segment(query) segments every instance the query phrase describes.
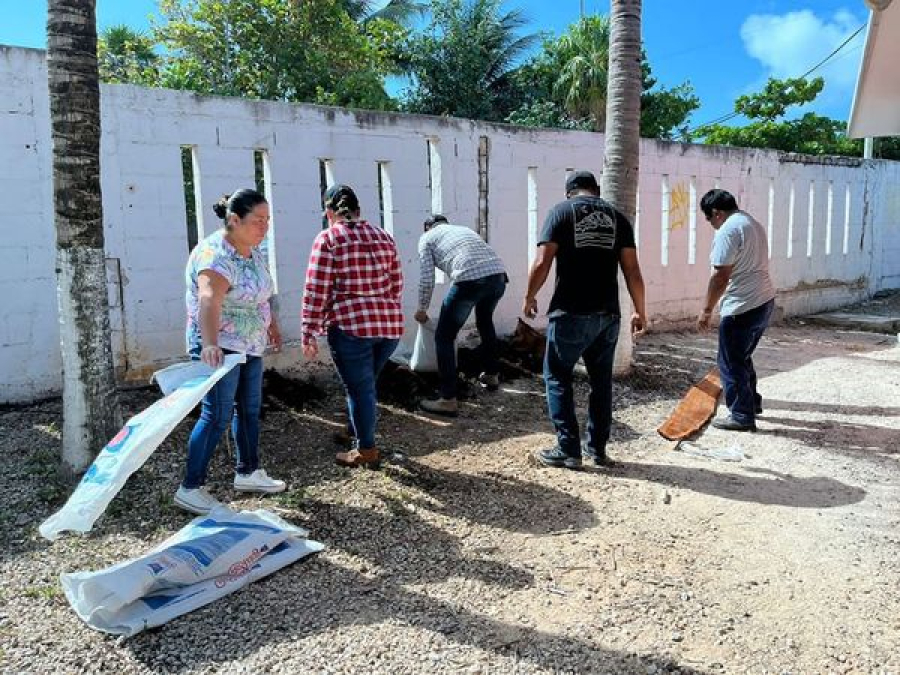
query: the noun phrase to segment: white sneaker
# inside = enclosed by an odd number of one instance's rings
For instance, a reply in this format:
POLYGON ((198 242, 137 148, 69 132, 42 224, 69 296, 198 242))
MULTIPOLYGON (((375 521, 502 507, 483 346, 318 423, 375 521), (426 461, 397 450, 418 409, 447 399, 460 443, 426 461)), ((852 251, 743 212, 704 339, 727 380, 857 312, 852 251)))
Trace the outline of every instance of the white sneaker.
POLYGON ((439 398, 435 400, 421 400, 419 404, 421 409, 427 412, 454 417, 458 415, 458 403, 456 398, 450 399, 439 398))
POLYGON ((210 494, 205 487, 190 489, 180 486, 174 497, 174 503, 183 509, 199 515, 206 515, 214 508, 222 504, 210 494))
POLYGON ((286 484, 284 481, 271 478, 267 475, 266 470, 258 469, 249 475, 236 474, 234 480, 234 489, 243 492, 272 493, 278 493, 286 490, 286 484))

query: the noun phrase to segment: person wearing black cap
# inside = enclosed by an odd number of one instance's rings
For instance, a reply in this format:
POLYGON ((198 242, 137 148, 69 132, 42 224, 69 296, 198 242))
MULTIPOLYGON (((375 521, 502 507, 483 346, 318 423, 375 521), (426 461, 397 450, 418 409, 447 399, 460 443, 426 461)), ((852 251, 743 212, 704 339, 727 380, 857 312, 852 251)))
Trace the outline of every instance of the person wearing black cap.
POLYGON ((643 279, 638 261, 632 225, 624 215, 599 196, 599 187, 593 173, 577 170, 569 176, 565 184, 567 199, 553 207, 546 218, 533 265, 530 269, 523 313, 531 319, 537 314, 537 295, 546 281, 554 261, 556 265, 556 284, 549 308, 544 374, 549 415, 557 434, 557 445, 535 456, 545 466, 577 469, 582 466, 582 456, 601 466, 608 463, 606 448, 612 422, 612 373, 620 321, 617 274, 620 266, 635 309, 630 321, 632 337, 642 334, 647 326, 643 279), (583 446, 575 411, 573 385, 574 366, 581 357, 584 361, 590 380, 587 438, 583 446))
POLYGON ((349 467, 378 467, 381 456, 375 444, 377 417, 376 381, 403 333, 404 323, 401 304, 403 281, 400 258, 394 240, 389 233, 360 218, 360 205, 356 193, 347 184, 329 187, 324 196, 325 215, 330 226, 316 236, 309 259, 302 306, 302 338, 304 355, 311 359, 318 354, 317 338, 325 332, 337 371, 346 391, 349 418, 355 440, 353 449, 336 454, 337 464, 349 467))

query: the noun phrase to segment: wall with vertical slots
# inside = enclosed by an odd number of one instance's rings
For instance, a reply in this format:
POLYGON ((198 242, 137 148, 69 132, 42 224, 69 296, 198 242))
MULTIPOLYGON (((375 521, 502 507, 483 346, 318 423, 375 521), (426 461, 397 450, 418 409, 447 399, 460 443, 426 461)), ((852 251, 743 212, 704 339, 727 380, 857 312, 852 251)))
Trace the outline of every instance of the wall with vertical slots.
MULTIPOLYGON (((358 191, 366 218, 393 232, 401 251, 407 283, 404 299, 411 330, 418 275, 416 245, 422 222, 433 210, 484 233, 509 266, 511 284, 497 312, 500 331, 511 332, 519 315, 527 271, 545 214, 562 197, 566 172, 580 167, 602 172, 604 136, 592 133, 526 129, 454 119, 354 111, 314 106, 197 96, 190 93, 116 85, 102 87, 102 186, 114 347, 119 374, 129 379, 143 379, 155 368, 183 357, 184 265, 192 237, 211 233, 218 225, 210 206, 222 194, 243 186, 261 186, 272 204, 272 226, 266 249, 278 286, 278 311, 286 340, 299 338, 299 311, 307 257, 313 238, 322 226, 321 191, 330 182, 347 182, 358 191)), ((767 229, 779 304, 787 315, 833 308, 900 284, 900 165, 891 162, 793 157, 776 152, 643 141, 636 227, 650 315, 658 322, 689 320, 700 309, 709 272, 708 257, 713 233, 696 206, 703 193, 716 185, 730 190, 767 229)), ((60 386, 59 328, 56 313, 50 136, 44 52, 0 46, 0 170, 8 199, 0 254, 0 401, 26 400, 57 391, 60 386)), ((297 365, 298 351, 289 349, 272 363, 285 368, 297 365)), ((441 278, 431 307, 434 313, 448 284, 441 278)), ((630 358, 626 339, 619 363, 630 358)), ((539 299, 545 309, 550 288, 539 299)))

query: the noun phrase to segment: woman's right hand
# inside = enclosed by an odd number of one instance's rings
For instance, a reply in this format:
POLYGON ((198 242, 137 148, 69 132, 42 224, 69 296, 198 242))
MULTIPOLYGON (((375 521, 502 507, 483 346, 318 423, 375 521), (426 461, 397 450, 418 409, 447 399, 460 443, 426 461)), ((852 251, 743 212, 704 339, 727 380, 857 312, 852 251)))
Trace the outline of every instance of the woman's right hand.
POLYGON ((214 368, 218 368, 222 364, 224 357, 221 348, 216 345, 211 345, 203 347, 203 348, 200 354, 200 358, 202 362, 214 368))

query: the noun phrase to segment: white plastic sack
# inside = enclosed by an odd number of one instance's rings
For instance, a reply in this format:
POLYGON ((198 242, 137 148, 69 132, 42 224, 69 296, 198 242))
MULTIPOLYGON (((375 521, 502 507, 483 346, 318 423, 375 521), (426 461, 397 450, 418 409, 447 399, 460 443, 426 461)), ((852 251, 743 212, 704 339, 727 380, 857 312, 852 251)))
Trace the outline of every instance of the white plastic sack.
POLYGON ((731 462, 740 462, 746 457, 740 445, 733 445, 721 448, 709 448, 687 441, 681 441, 677 447, 683 452, 695 456, 731 462))
POLYGON ((437 372, 438 369, 435 342, 435 335, 436 325, 431 319, 424 324, 420 323, 417 328, 417 332, 409 364, 410 369, 415 372, 437 372))
POLYGON ((161 625, 174 618, 210 603, 303 557, 322 550, 322 543, 306 539, 307 532, 264 510, 236 512, 221 505, 205 516, 197 517, 181 530, 147 554, 99 571, 62 574, 60 578, 68 601, 81 619, 94 629, 110 633, 130 636, 148 628, 161 625))
POLYGON ((163 394, 168 395, 189 381, 207 377, 213 372, 212 368, 199 360, 189 360, 191 361, 176 363, 151 375, 151 382, 156 382, 163 394))
POLYGON ((39 533, 50 541, 56 538, 65 530, 87 532, 132 474, 141 467, 164 439, 216 383, 235 366, 246 361, 244 354, 228 354, 220 368, 215 369, 198 361, 159 371, 155 376, 163 387, 176 387, 163 398, 130 419, 112 440, 103 448, 85 474, 65 505, 40 525, 39 533))

